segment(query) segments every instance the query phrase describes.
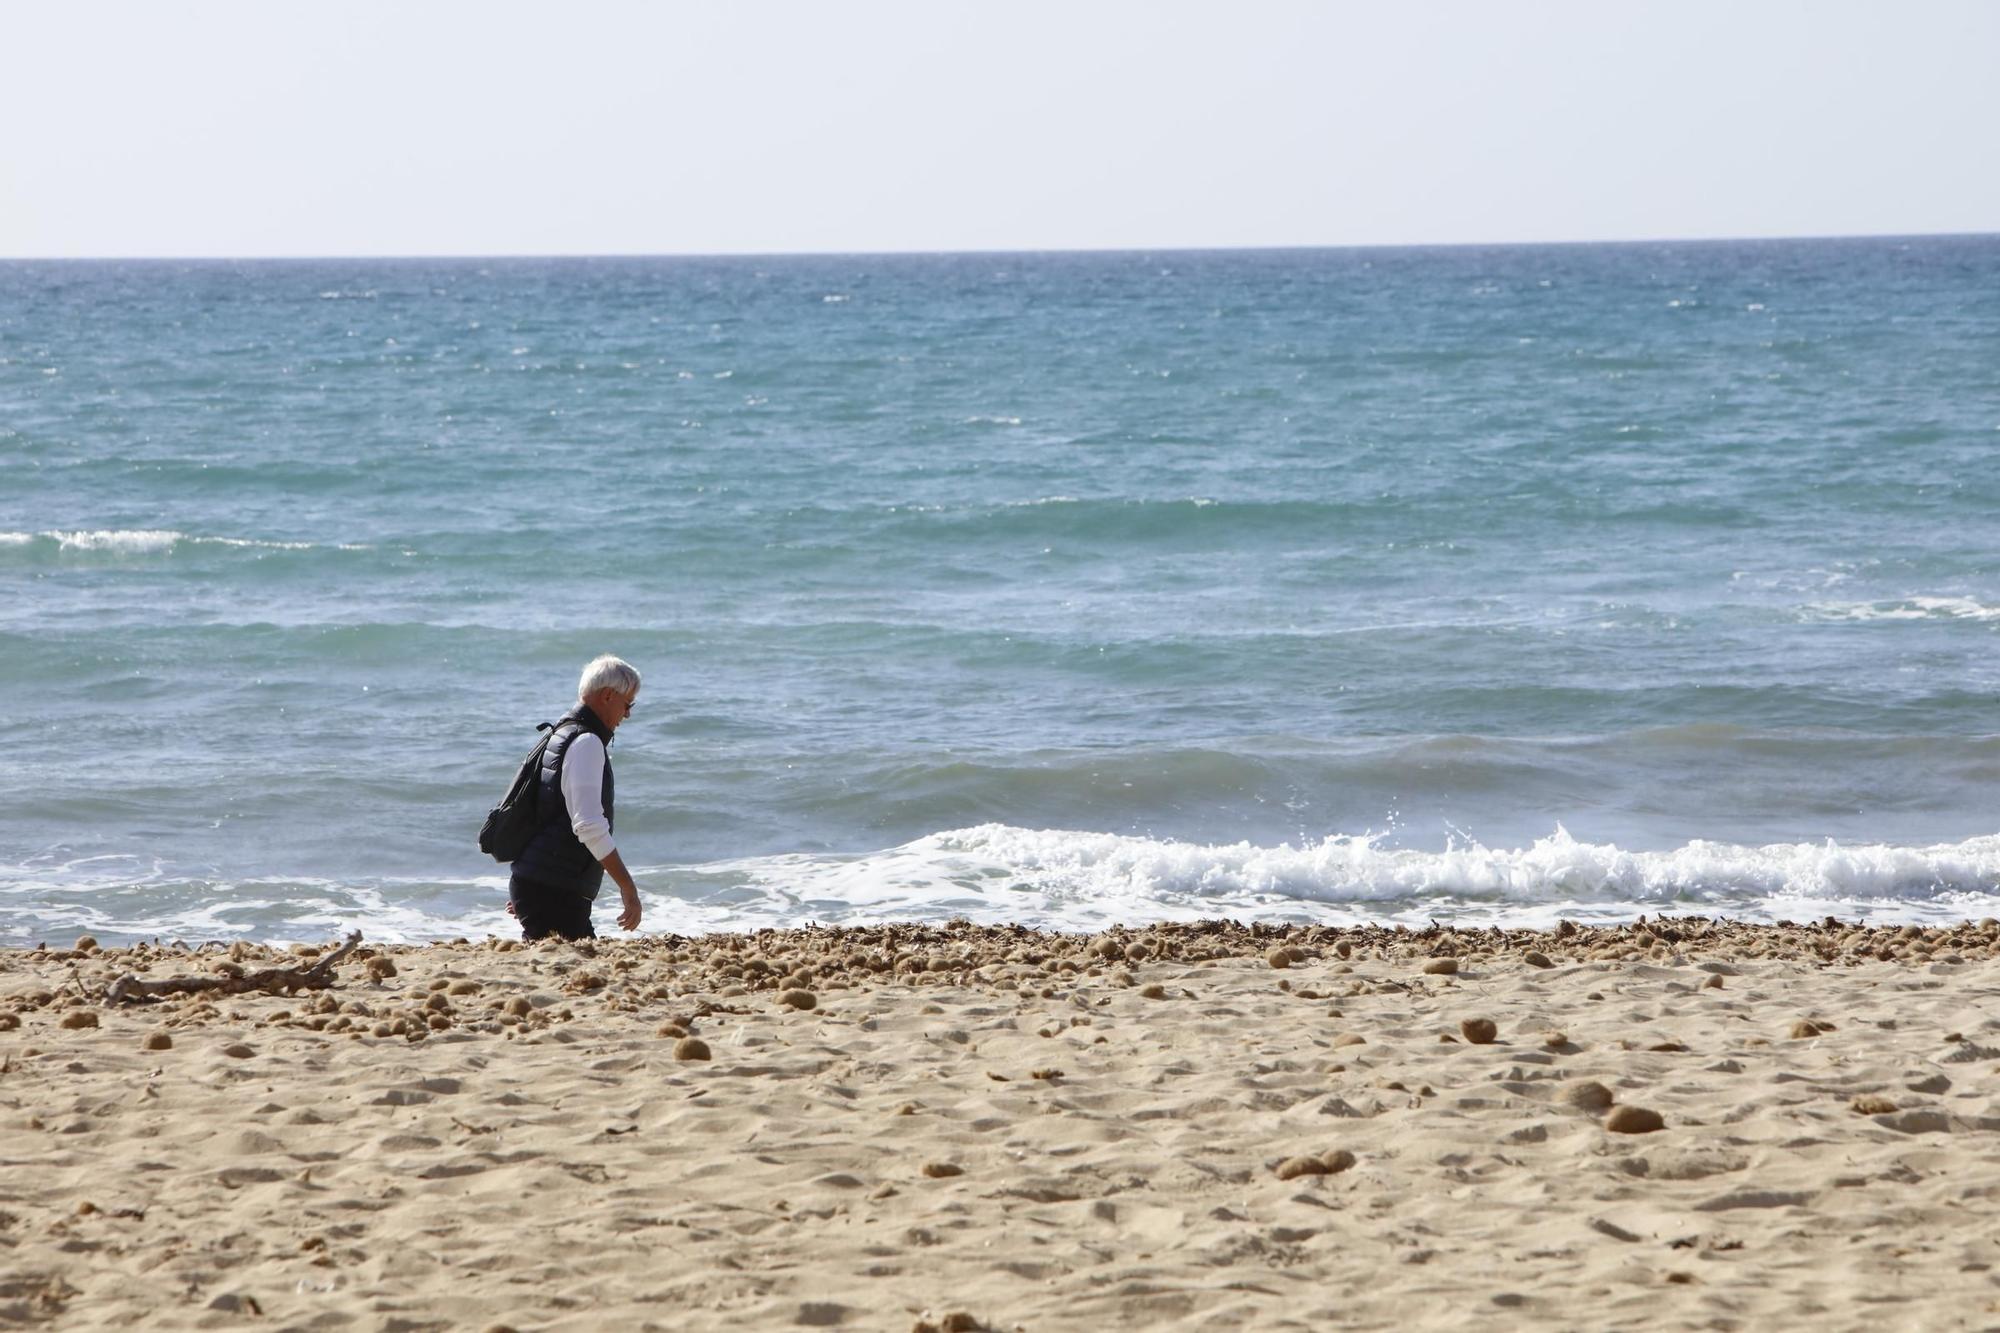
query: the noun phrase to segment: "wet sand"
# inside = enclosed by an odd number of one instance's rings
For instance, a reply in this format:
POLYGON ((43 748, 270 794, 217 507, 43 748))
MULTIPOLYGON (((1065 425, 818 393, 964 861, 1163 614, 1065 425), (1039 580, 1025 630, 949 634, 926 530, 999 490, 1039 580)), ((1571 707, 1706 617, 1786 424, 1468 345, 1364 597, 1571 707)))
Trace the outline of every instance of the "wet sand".
POLYGON ((358 950, 325 990, 106 1003, 108 983, 313 962, 258 946, 0 951, 0 1327, 419 1329, 784 1328, 949 1329, 1558 1327, 1562 1328, 2000 1328, 2000 924, 1922 930, 1739 926, 1679 918, 1612 930, 1521 932, 1152 927, 1087 937, 969 926, 868 928, 524 946, 500 941, 358 950))

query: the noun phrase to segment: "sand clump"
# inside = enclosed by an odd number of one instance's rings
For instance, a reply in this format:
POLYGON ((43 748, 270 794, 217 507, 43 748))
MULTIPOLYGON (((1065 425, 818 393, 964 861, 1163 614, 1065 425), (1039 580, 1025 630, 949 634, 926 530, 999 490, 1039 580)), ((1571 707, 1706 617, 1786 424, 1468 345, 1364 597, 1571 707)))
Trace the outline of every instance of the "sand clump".
MULTIPOLYGON (((922 1314, 912 1323, 910 1333, 978 1333, 982 1326, 976 1317, 966 1311, 952 1311, 935 1318, 922 1314)), ((808 1320, 801 1320, 797 1322, 813 1322, 808 1320)))
POLYGON ((1585 1080, 1568 1086, 1562 1093, 1562 1099, 1566 1104, 1585 1111, 1601 1111, 1611 1106, 1615 1099, 1611 1090, 1601 1083, 1593 1080, 1585 1080))
POLYGON ((1665 1128, 1665 1120, 1661 1114, 1650 1109, 1632 1105, 1617 1105, 1612 1108, 1603 1120, 1604 1128, 1613 1133, 1630 1134, 1643 1134, 1655 1132, 1665 1128))
POLYGON ((1279 1180, 1288 1180, 1304 1176, 1329 1175, 1346 1171, 1354 1166, 1357 1159, 1353 1153, 1344 1149, 1333 1149, 1321 1153, 1289 1157, 1279 1162, 1273 1169, 1279 1180))

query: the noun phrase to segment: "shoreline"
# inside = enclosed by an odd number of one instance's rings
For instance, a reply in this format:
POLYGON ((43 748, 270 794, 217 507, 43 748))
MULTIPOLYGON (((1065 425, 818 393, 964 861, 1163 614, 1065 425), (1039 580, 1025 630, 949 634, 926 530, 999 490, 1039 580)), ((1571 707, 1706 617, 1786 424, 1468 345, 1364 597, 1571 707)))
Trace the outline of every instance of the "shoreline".
POLYGON ((711 1327, 994 1328, 1431 1327, 1477 1318, 1602 1327, 1765 1328, 1827 1322, 1983 1327, 2000 1312, 2000 922, 1939 927, 1765 926, 1672 916, 1619 927, 1533 931, 1164 924, 1080 935, 975 925, 851 927, 527 945, 512 941, 359 947, 324 989, 103 1003, 115 976, 190 977, 313 965, 316 946, 0 950, 0 1321, 25 1326, 520 1328, 711 1327))

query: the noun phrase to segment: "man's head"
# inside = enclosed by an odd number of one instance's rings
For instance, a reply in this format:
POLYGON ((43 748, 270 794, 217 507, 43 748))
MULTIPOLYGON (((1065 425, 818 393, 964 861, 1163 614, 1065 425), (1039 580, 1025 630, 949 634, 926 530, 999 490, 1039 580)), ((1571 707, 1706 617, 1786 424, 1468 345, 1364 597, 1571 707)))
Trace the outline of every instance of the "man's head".
POLYGON ((639 672, 627 662, 613 655, 603 655, 590 662, 579 677, 578 702, 591 708, 607 728, 614 731, 630 715, 641 681, 639 672))

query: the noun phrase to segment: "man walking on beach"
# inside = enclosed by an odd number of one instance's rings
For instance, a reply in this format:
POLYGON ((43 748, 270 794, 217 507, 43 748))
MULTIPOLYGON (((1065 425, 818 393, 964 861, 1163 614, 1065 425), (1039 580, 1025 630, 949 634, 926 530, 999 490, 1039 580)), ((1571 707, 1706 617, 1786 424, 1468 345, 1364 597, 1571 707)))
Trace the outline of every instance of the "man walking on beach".
POLYGON ((642 913, 637 888, 613 841, 614 780, 606 749, 617 727, 631 714, 640 685, 639 671, 618 657, 606 655, 589 662, 579 679, 577 704, 554 728, 537 773, 540 825, 513 864, 509 888, 509 911, 519 920, 525 941, 555 935, 569 940, 596 936, 590 912, 607 871, 621 891, 622 907, 616 923, 628 932, 638 925, 642 913))

